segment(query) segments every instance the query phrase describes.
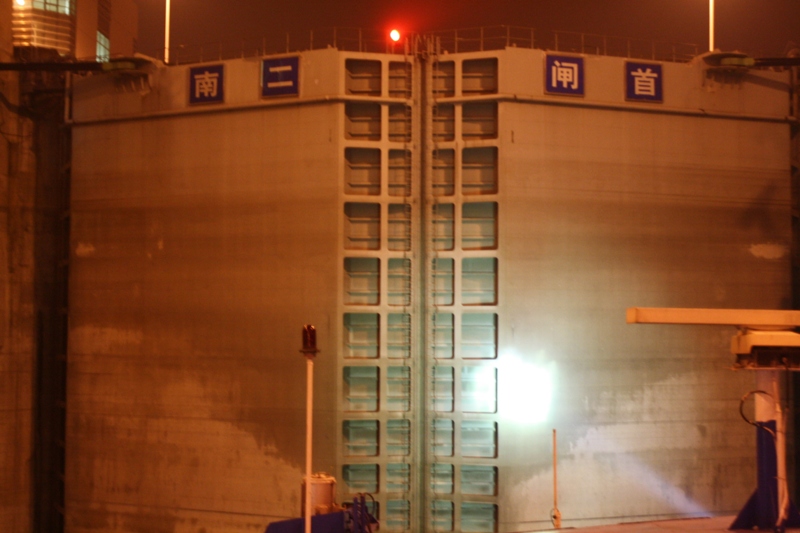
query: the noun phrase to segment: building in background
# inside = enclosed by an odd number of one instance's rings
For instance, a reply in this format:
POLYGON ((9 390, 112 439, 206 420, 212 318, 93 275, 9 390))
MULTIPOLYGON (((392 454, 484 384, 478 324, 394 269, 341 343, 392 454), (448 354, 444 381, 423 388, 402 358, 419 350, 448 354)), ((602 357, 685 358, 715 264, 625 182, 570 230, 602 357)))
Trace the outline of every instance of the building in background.
MULTIPOLYGON (((0 213, 0 396, 0 531, 11 533, 47 533, 63 531, 66 368, 66 320, 68 263, 70 130, 64 127, 65 73, 45 70, 0 73, 0 213)), ((0 61, 4 63, 31 62, 52 63, 112 54, 131 55, 135 50, 137 10, 133 0, 104 0, 41 1, 1 0, 0 5, 0 61), (104 46, 102 54, 98 52, 98 42, 104 46)))
POLYGON ((84 59, 95 58, 100 61, 106 60, 111 56, 130 55, 134 54, 137 31, 138 10, 134 0, 13 0, 13 41, 15 48, 29 47, 42 48, 56 51, 62 56, 84 59))
POLYGON ((302 324, 315 324, 321 351, 317 359, 314 469, 337 476, 340 502, 364 492, 373 494, 382 531, 518 532, 547 529, 553 502, 551 431, 558 428, 560 507, 565 525, 736 513, 755 485, 754 434, 739 417, 739 399, 753 387, 752 374, 732 372, 727 328, 626 327, 625 308, 633 306, 784 308, 792 306, 790 73, 770 70, 717 71, 699 59, 689 63, 630 59, 509 47, 458 53, 428 40, 408 54, 348 52, 336 48, 166 68, 154 65, 135 83, 129 76, 76 79, 73 96, 67 424, 66 530, 71 532, 196 531, 261 532, 268 522, 299 515, 303 470, 305 364, 299 350, 302 324))

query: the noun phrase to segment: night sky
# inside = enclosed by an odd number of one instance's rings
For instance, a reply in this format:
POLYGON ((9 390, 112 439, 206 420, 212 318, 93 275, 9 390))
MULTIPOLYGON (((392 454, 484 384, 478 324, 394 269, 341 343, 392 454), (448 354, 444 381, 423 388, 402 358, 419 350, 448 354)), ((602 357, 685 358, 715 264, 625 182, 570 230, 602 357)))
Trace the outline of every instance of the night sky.
MULTIPOLYGON (((630 38, 696 44, 704 51, 708 44, 708 0, 392 0, 171 0, 172 18, 171 48, 234 43, 244 40, 257 41, 263 37, 288 32, 298 34, 338 27, 388 30, 395 26, 417 32, 502 25, 528 27, 540 30, 561 30, 630 38)), ((716 0, 716 47, 725 50, 741 50, 755 57, 784 56, 794 46, 800 47, 800 0, 716 0)), ((138 48, 140 52, 155 57, 163 57, 165 0, 138 0, 140 8, 138 48)))

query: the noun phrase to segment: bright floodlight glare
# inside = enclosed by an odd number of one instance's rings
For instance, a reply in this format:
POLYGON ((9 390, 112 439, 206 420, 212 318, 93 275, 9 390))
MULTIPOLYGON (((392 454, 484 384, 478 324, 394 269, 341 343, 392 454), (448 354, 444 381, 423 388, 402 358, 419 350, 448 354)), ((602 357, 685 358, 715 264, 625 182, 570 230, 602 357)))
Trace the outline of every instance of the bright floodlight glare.
POLYGON ((391 30, 389 35, 392 41, 397 42, 399 41, 400 37, 400 32, 396 29, 392 29, 394 30, 391 30))
POLYGON ((16 0, 16 3, 20 6, 24 6, 25 4, 25 0, 16 0))
POLYGON ((516 354, 509 353, 502 357, 498 366, 499 414, 502 418, 523 424, 532 424, 545 422, 549 417, 554 389, 555 375, 555 368, 553 363, 536 363, 524 360, 516 354))

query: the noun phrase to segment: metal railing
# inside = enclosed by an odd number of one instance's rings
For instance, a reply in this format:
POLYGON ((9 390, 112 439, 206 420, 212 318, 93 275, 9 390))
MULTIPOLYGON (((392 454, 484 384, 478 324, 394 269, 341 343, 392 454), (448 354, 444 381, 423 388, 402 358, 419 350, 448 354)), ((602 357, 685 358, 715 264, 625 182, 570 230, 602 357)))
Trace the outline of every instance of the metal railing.
POLYGON ((661 42, 574 32, 543 30, 511 26, 486 27, 451 30, 406 35, 402 43, 392 43, 383 32, 371 29, 367 30, 355 28, 330 28, 305 32, 288 32, 274 35, 257 40, 242 40, 237 42, 174 46, 170 51, 172 64, 185 64, 236 58, 253 57, 326 48, 333 48, 343 51, 404 54, 410 51, 425 51, 435 53, 451 53, 493 50, 514 47, 555 51, 665 61, 686 62, 703 51, 695 44, 661 42))

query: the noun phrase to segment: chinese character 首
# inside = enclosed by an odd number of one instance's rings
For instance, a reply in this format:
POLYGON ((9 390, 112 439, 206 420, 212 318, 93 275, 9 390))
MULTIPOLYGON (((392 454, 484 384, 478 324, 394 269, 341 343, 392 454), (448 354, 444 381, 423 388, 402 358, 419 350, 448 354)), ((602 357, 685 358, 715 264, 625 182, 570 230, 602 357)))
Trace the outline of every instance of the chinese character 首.
POLYGON ((634 95, 652 96, 656 96, 656 78, 659 76, 649 68, 643 71, 641 67, 634 71, 631 71, 631 75, 634 79, 634 95))

